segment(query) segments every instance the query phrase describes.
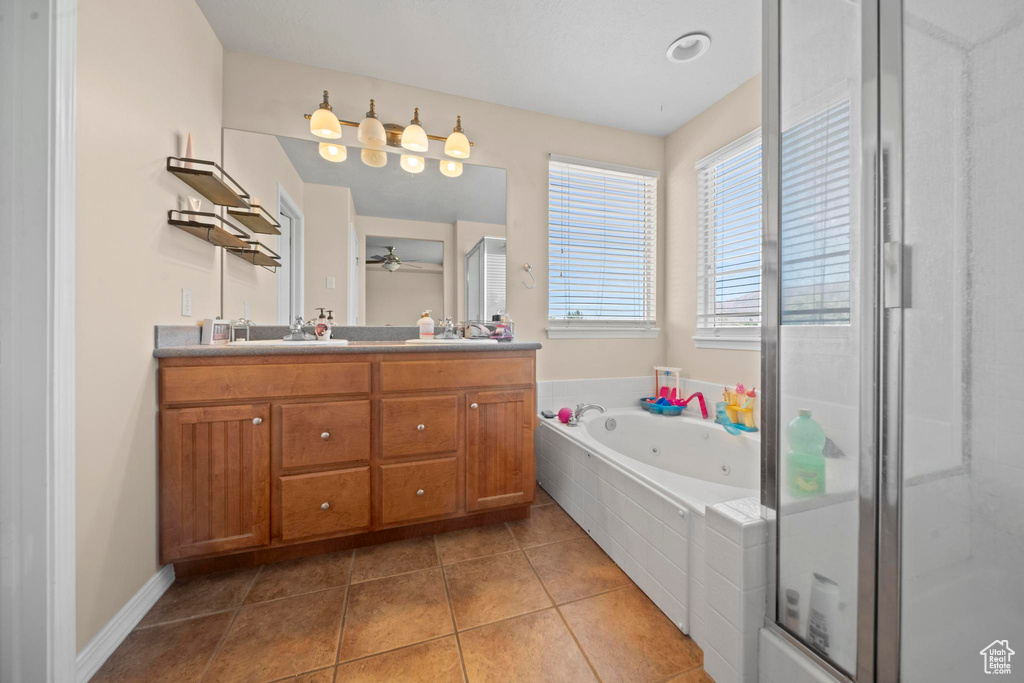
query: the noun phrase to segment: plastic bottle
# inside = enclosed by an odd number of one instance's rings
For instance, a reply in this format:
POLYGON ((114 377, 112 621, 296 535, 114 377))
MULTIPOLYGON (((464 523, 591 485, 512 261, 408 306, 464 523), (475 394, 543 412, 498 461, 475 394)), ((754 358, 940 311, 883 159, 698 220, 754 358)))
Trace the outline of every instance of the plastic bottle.
POLYGON ((422 314, 417 323, 419 331, 419 338, 422 340, 434 340, 435 322, 430 316, 431 311, 426 309, 422 314))
POLYGON ((825 493, 825 460, 823 453, 826 437, 823 429, 811 417, 811 410, 801 409, 798 417, 792 420, 787 427, 787 433, 790 446, 786 460, 786 479, 790 495, 796 498, 811 498, 825 493))
POLYGON ((324 312, 325 308, 317 308, 320 312, 316 322, 314 330, 317 340, 324 341, 331 339, 331 329, 326 316, 324 312))

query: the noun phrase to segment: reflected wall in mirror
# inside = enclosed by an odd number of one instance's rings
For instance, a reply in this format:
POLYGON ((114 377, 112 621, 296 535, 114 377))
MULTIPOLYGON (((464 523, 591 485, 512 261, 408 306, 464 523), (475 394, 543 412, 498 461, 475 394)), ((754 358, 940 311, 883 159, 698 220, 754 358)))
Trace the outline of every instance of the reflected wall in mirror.
POLYGON ((343 162, 335 162, 322 155, 315 141, 224 129, 223 167, 281 224, 281 236, 257 235, 259 240, 281 254, 282 266, 276 274, 232 257, 224 259, 222 316, 233 319, 245 314, 257 324, 284 324, 300 314, 309 321, 320 307, 333 311, 337 324, 414 326, 422 310, 430 309, 435 320, 450 316, 454 321, 489 319, 505 309, 506 170, 464 163, 462 174, 454 178, 442 175, 437 159, 426 159, 426 169, 414 175, 402 169, 399 154, 387 153, 384 167, 372 167, 362 162, 359 148, 350 148, 343 162))

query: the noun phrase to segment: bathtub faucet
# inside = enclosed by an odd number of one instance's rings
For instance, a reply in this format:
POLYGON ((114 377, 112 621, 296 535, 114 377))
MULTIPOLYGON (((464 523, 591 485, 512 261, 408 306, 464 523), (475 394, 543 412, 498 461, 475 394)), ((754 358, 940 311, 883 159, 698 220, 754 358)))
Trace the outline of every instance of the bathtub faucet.
POLYGON ((601 413, 603 413, 607 410, 602 406, 593 402, 593 404, 579 404, 570 418, 568 424, 570 426, 577 426, 583 415, 589 410, 597 410, 601 413))

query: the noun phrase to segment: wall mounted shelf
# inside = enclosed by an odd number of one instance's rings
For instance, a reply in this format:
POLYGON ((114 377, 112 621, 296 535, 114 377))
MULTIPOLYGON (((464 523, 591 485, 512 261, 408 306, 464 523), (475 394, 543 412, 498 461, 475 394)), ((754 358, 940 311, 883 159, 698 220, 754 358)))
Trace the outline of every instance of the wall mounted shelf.
POLYGON ((276 235, 280 235, 280 224, 260 205, 252 205, 249 209, 237 208, 228 208, 227 211, 230 216, 255 233, 276 235))
POLYGON ((215 162, 187 158, 167 157, 167 169, 215 205, 248 209, 250 197, 236 181, 215 162))
POLYGON ((280 260, 280 255, 265 245, 255 240, 247 240, 241 248, 228 248, 229 252, 254 265, 260 266, 269 270, 273 269, 276 273, 276 268, 281 266, 280 260))
POLYGON ((168 223, 203 240, 215 245, 229 249, 248 249, 247 235, 224 221, 221 217, 215 214, 205 212, 170 210, 168 214, 168 223))

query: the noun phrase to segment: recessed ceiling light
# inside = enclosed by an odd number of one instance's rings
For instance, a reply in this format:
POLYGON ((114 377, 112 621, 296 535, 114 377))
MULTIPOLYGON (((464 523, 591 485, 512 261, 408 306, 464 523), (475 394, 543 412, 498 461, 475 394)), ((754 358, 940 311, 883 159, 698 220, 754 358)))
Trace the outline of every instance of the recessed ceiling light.
POLYGON ((711 42, 710 38, 706 34, 700 33, 693 33, 682 36, 672 43, 668 48, 666 54, 667 59, 672 62, 679 63, 691 61, 700 57, 709 49, 711 42))

